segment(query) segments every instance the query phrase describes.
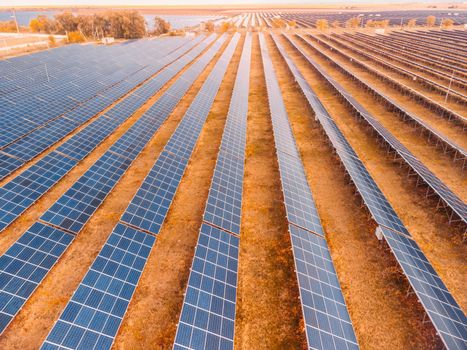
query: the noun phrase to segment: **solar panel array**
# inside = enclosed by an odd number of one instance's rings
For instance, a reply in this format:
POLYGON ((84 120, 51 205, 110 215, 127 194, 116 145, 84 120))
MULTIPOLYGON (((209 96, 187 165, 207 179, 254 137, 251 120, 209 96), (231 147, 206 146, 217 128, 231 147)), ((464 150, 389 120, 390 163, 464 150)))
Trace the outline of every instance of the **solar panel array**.
MULTIPOLYGON (((236 34, 218 61, 158 159, 136 194, 82 281, 43 344, 41 349, 110 349, 154 243, 158 232, 150 232, 143 227, 125 222, 124 217, 135 203, 140 203, 142 193, 146 194, 147 203, 138 210, 148 212, 165 200, 169 207, 188 162, 189 158, 178 163, 179 158, 166 150, 173 139, 183 139, 190 143, 181 146, 193 149, 203 126, 236 46, 239 34, 236 34), (171 196, 164 199, 158 196, 159 191, 167 188, 164 181, 170 181, 171 196), (177 159, 176 166, 167 166, 167 159, 177 159), (100 298, 92 297, 92 292, 98 294, 100 298), (104 300, 112 300, 113 304, 104 300)), ((195 79, 213 58, 227 38, 225 33, 197 62, 189 68, 179 80, 185 84, 187 79, 195 79)), ((164 218, 167 211, 164 206, 162 210, 164 218)), ((172 96, 167 91, 166 96, 172 96)))
MULTIPOLYGON (((378 225, 384 238, 431 321, 438 334, 447 348, 459 350, 464 349, 467 341, 467 318, 430 263, 400 220, 357 155, 301 73, 285 52, 280 50, 290 70, 312 109, 350 176, 373 218, 378 225)), ((321 69, 318 64, 311 60, 287 35, 283 35, 308 62, 319 70, 321 69)))
POLYGON ((173 348, 177 350, 184 349, 203 349, 222 350, 233 349, 236 296, 238 267, 238 255, 241 213, 247 122, 252 35, 248 32, 245 38, 229 109, 205 210, 189 278, 173 348))
MULTIPOLYGON (((52 227, 62 234, 69 233, 74 237, 82 228, 113 188, 162 123, 169 115, 171 111, 163 111, 166 105, 158 103, 160 100, 150 107, 139 120, 129 128, 127 132, 118 139, 109 150, 102 155, 52 206, 49 210, 45 212, 36 224, 52 227), (124 154, 125 149, 130 152, 124 154), (120 151, 123 155, 116 153, 120 151)), ((163 78, 152 86, 154 92, 158 90, 172 77, 196 57, 215 39, 217 35, 213 35, 168 68, 170 74, 163 74, 163 78)), ((2 332, 8 324, 7 320, 12 320, 35 288, 28 288, 27 293, 23 292, 21 302, 17 301, 12 308, 0 308, 0 318, 4 319, 2 332)), ((182 81, 182 86, 176 83, 168 89, 164 96, 170 96, 175 101, 173 108, 178 100, 181 99, 191 84, 187 76, 183 76, 177 81, 182 81)), ((23 234, 8 250, 4 255, 9 256, 23 248, 23 241, 30 241, 30 237, 34 234, 34 225, 23 234)), ((189 68, 186 75, 195 73, 191 79, 192 83, 208 63, 198 61, 189 68)), ((31 263, 18 257, 13 261, 17 269, 30 271, 31 263)), ((28 282, 28 276, 16 275, 12 274, 11 279, 17 284, 24 281, 28 282)), ((0 264, 0 277, 9 272, 9 265, 0 264)), ((40 249, 32 239, 31 244, 27 246, 29 253, 40 249)), ((0 305, 4 305, 7 296, 0 295, 0 305)), ((44 273, 38 282, 34 280, 36 286, 45 277, 44 273)), ((8 286, 0 285, 0 291, 4 291, 8 286)), ((43 271, 49 271, 52 265, 48 265, 43 271)), ((59 256, 53 256, 54 262, 58 261, 59 256)))
MULTIPOLYGON (((357 58, 353 57, 351 61, 367 70, 368 70, 393 86, 401 90, 404 94, 406 93, 413 97, 416 100, 421 102, 432 110, 438 113, 439 116, 443 118, 465 127, 467 123, 467 118, 444 104, 439 102, 431 97, 405 84, 398 79, 393 78, 391 75, 382 73, 379 69, 374 69, 374 64, 366 64, 357 58)), ((359 54, 370 57, 366 52, 361 50, 359 51, 352 46, 339 41, 339 45, 344 47, 349 50, 355 52, 356 50, 359 54)), ((327 41, 320 41, 325 45, 329 46, 327 41)), ((336 41, 335 37, 331 35, 330 40, 336 41)), ((447 91, 442 91, 441 93, 444 97, 447 91)), ((409 78, 413 79, 411 74, 407 74, 409 78)), ((383 64, 386 61, 379 61, 383 64)))
MULTIPOLYGON (((207 44, 203 44, 168 67, 155 77, 145 83, 132 94, 116 104, 103 115, 99 117, 74 135, 55 150, 47 155, 1 188, 0 189, 0 231, 4 229, 29 207, 33 204, 76 165, 79 161, 83 159, 96 147, 139 108, 167 82, 203 48, 207 44)), ((179 49, 157 61, 156 69, 159 70, 184 54, 198 44, 203 37, 198 37, 179 49)), ((85 110, 86 119, 91 117, 97 110, 91 110, 87 115, 85 110)), ((72 112, 81 112, 81 106, 72 112)))
MULTIPOLYGON (((172 42, 164 40, 157 40, 147 47, 149 53, 153 53, 152 57, 144 55, 140 62, 134 62, 134 57, 128 56, 127 49, 121 50, 120 54, 110 58, 109 67, 104 68, 107 73, 105 78, 95 72, 91 73, 81 72, 83 76, 74 77, 80 81, 69 82, 71 68, 61 73, 53 83, 44 84, 39 84, 40 90, 36 92, 23 88, 18 91, 20 95, 13 98, 9 92, 0 96, 4 100, 0 110, 0 149, 3 154, 0 165, 0 179, 4 177, 51 146, 56 142, 81 125, 97 113, 111 104, 139 84, 161 69, 160 61, 153 58, 161 58, 184 42, 179 39, 172 42), (115 59, 122 59, 121 63, 117 63, 116 71, 108 71, 115 59), (49 92, 46 84, 54 85, 49 92), (167 50, 161 50, 164 46, 167 50), (99 79, 105 79, 102 83, 99 79), (87 113, 83 114, 84 109, 87 113)), ((93 64, 99 69, 103 64, 93 64)))
POLYGON ((260 33, 260 44, 269 103, 280 175, 293 251, 309 350, 310 349, 355 349, 359 348, 326 241, 323 230, 306 177, 302 162, 297 148, 273 65, 270 58, 264 35, 260 33))
MULTIPOLYGON (((427 131, 430 135, 435 137, 438 142, 442 144, 444 148, 453 152, 455 160, 467 160, 467 151, 436 129, 417 116, 411 113, 389 96, 373 86, 371 83, 352 73, 342 65, 336 61, 333 61, 333 64, 340 68, 341 71, 350 76, 378 97, 383 99, 390 106, 403 116, 404 121, 408 120, 421 127, 423 131, 427 131)), ((348 55, 330 43, 326 42, 325 45, 344 57, 351 59, 354 63, 354 58, 348 55)), ((385 74, 375 70, 371 66, 359 61, 359 65, 372 72, 377 72, 378 76, 385 74)), ((298 37, 307 43, 313 46, 313 48, 323 55, 326 55, 319 48, 313 45, 306 39, 299 34, 298 37)), ((315 37, 310 35, 310 37, 315 38, 315 37)))
POLYGON ((340 95, 353 109, 357 114, 367 122, 388 145, 403 159, 410 168, 417 173, 420 177, 446 204, 452 211, 458 215, 461 220, 467 223, 467 206, 460 198, 420 161, 399 141, 376 119, 357 101, 336 81, 317 65, 315 67, 320 73, 334 88, 340 95))

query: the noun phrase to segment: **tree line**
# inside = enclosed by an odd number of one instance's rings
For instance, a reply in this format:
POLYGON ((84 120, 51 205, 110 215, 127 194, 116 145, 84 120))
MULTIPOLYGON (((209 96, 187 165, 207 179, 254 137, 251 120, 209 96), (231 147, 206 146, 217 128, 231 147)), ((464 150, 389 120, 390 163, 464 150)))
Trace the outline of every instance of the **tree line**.
POLYGON ((77 32, 85 38, 98 39, 105 37, 111 37, 125 39, 135 39, 144 37, 147 33, 145 20, 143 16, 136 11, 128 10, 110 11, 93 14, 85 14, 75 15, 69 12, 65 12, 56 15, 52 18, 40 14, 37 18, 31 20, 29 26, 32 32, 55 34, 69 34, 76 35, 77 32))

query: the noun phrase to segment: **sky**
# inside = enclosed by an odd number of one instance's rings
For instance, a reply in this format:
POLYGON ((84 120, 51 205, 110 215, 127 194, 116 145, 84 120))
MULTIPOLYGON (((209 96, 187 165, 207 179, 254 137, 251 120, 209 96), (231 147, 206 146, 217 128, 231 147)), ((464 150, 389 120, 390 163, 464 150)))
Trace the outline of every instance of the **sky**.
MULTIPOLYGON (((104 5, 129 5, 133 6, 146 5, 214 5, 222 4, 224 5, 235 4, 293 4, 325 4, 348 3, 401 3, 405 0, 318 0, 233 0, 197 0, 193 1, 187 0, 162 0, 164 1, 150 0, 91 0, 0 0, 0 7, 31 6, 60 6, 104 5)), ((422 2, 431 2, 448 3, 463 2, 458 0, 425 0, 422 2)), ((404 2, 415 2, 413 0, 404 2)))

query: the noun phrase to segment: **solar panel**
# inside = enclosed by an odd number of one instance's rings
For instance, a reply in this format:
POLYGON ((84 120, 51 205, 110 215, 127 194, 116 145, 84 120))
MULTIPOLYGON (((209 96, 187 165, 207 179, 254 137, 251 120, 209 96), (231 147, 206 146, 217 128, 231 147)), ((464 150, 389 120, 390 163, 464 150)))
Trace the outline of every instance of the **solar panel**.
POLYGON ((233 345, 238 259, 238 251, 239 239, 235 236, 204 223, 201 228, 198 243, 196 248, 185 297, 175 340, 174 349, 233 349, 233 345))
POLYGON ((82 228, 104 200, 130 165, 130 160, 107 151, 88 171, 75 182, 69 190, 63 195, 41 216, 40 220, 73 233, 79 233, 82 228))
POLYGON ((62 231, 37 222, 20 237, 0 258, 0 332, 3 332, 13 318, 19 311, 23 305, 72 241, 74 236, 62 231))
POLYGON ((10 224, 51 187, 72 168, 76 165, 75 161, 56 152, 51 152, 17 177, 0 188, 0 231, 10 224))
POLYGON ((158 233, 177 189, 188 161, 165 151, 163 151, 160 155, 158 160, 146 178, 143 184, 138 191, 125 212, 120 220, 133 226, 154 234, 158 233))
POLYGON ((404 235, 380 226, 384 237, 396 259, 435 327, 439 335, 448 349, 464 349, 467 342, 467 318, 440 278, 414 240, 404 235))
MULTIPOLYGON (((110 349, 112 343, 137 283, 145 262, 156 238, 135 227, 126 225, 123 221, 124 214, 94 262, 91 268, 87 273, 75 294, 84 286, 95 286, 88 280, 95 281, 95 271, 101 272, 107 276, 111 276, 119 271, 118 261, 114 261, 108 257, 119 256, 123 258, 121 252, 115 248, 115 232, 123 230, 135 232, 141 237, 150 237, 151 241, 145 248, 145 253, 137 263, 137 272, 127 271, 128 267, 123 269, 125 275, 132 286, 125 293, 125 302, 120 303, 116 310, 117 316, 109 315, 110 323, 109 329, 101 328, 97 331, 105 333, 99 337, 86 338, 86 346, 90 348, 97 346, 101 349, 110 349)), ((91 320, 89 316, 78 317, 83 313, 87 315, 93 312, 98 313, 100 304, 94 303, 85 307, 76 306, 73 296, 43 345, 43 349, 53 348, 53 344, 59 344, 69 349, 79 347, 86 331, 83 326, 84 322, 87 326, 91 320), (64 330, 64 323, 67 328, 64 330)), ((225 34, 201 57, 203 64, 192 65, 188 70, 196 70, 199 74, 212 59, 226 39, 225 34)), ((222 57, 231 57, 238 40, 238 34, 233 38, 222 57)), ((217 76, 211 73, 203 86, 207 84, 221 84, 224 74, 217 76)), ((177 157, 163 150, 153 169, 165 170, 159 165, 166 160, 160 157, 164 155, 177 157)), ((148 176, 140 187, 149 189, 148 182, 152 182, 152 177, 148 176)), ((221 65, 226 70, 230 59, 225 62, 217 62, 216 67, 221 65)), ((109 281, 97 281, 102 288, 107 288, 109 281)), ((148 202, 148 206, 158 205, 158 198, 153 198, 154 203, 148 202)), ((199 118, 204 121, 207 117, 208 111, 206 111, 204 117, 198 113, 199 118)), ((138 197, 136 195, 130 204, 129 208, 138 197)), ((104 323, 100 321, 100 327, 105 327, 104 323)), ((179 130, 185 130, 178 127, 174 134, 179 130)), ((121 280, 123 276, 115 275, 121 280)), ((185 161, 184 169, 187 165, 188 161, 185 161)), ((154 178, 158 176, 152 171, 154 178)), ((147 210, 142 206, 139 210, 147 210)), ((98 316, 98 322, 103 317, 98 316)), ((178 182, 182 179, 180 174, 178 182)), ((184 168, 180 173, 183 174, 184 168)))
MULTIPOLYGON (((201 40, 202 35, 169 54, 165 51, 158 52, 150 66, 143 68, 130 68, 122 67, 115 82, 108 82, 113 85, 103 84, 95 84, 94 78, 81 77, 81 82, 76 90, 76 82, 70 83, 75 94, 86 95, 85 101, 80 98, 76 100, 81 103, 76 108, 76 103, 57 98, 66 95, 68 86, 61 85, 57 89, 45 92, 52 99, 44 106, 37 105, 37 101, 25 110, 21 110, 30 103, 29 102, 17 104, 8 114, 8 118, 2 131, 2 141, 0 147, 5 146, 9 143, 14 142, 2 151, 26 161, 33 158, 48 148, 96 114, 175 59, 179 57, 189 50, 201 40), (128 76, 133 77, 130 82, 121 79, 128 76), (110 94, 110 99, 95 93, 110 94), (63 116, 55 119, 71 108, 74 108, 63 116), (18 119, 12 116, 17 115, 22 117, 18 119), (95 96, 89 99, 90 94, 95 96)), ((113 110, 117 115, 113 119, 114 127, 123 122, 129 114, 137 109, 158 90, 157 85, 145 84, 138 91, 144 90, 145 99, 133 94, 113 107, 107 112, 111 115, 113 110)), ((159 77, 149 82, 158 82, 167 81, 159 77)), ((175 40, 168 45, 169 51, 172 45, 176 46, 178 40, 175 40)), ((10 172, 20 167, 22 163, 18 163, 16 167, 11 166, 10 172)), ((42 101, 43 95, 39 94, 33 98, 42 101)))
MULTIPOLYGON (((297 78, 297 82, 304 92, 313 110, 318 111, 317 116, 325 129, 328 136, 335 147, 336 151, 340 157, 366 205, 375 221, 379 224, 410 235, 390 204, 362 163, 353 149, 325 109, 318 98, 312 91, 308 84, 299 71, 295 68, 296 74, 300 74, 300 78, 297 78)), ((282 49, 280 51, 289 66, 294 66, 294 64, 282 49)), ((294 42, 290 41, 299 51, 300 49, 294 42)))
MULTIPOLYGON (((317 112, 316 116, 337 152, 373 217, 378 224, 382 234, 390 248, 395 258, 429 317, 438 334, 447 348, 459 350, 464 349, 467 341, 467 318, 423 253, 412 238, 371 177, 364 166, 355 154, 347 141, 301 74, 287 55, 280 48, 281 52, 292 72, 300 76, 297 80, 311 107, 317 112)), ((302 54, 305 58, 309 59, 289 38, 285 36, 302 54)))
MULTIPOLYGON (((308 345, 308 349, 359 349, 358 345, 325 238, 318 214, 295 141, 285 106, 281 96, 281 91, 265 40, 264 36, 261 32, 259 35, 262 59, 269 101, 274 108, 270 109, 280 175, 292 246, 308 345)), ((272 37, 278 48, 280 44, 272 37)))
MULTIPOLYGON (((68 160, 70 166, 66 172, 61 171, 62 167, 61 161, 63 156, 56 158, 56 153, 53 157, 45 156, 46 161, 42 160, 39 161, 39 169, 44 166, 57 170, 55 175, 47 171, 50 177, 54 177, 54 181, 48 181, 41 183, 39 187, 34 181, 21 179, 19 180, 25 187, 23 191, 25 198, 21 197, 21 202, 17 197, 15 204, 10 200, 6 202, 0 201, 0 230, 16 219, 24 210, 34 202, 49 189, 75 165, 77 161, 83 159, 100 143, 124 121, 123 117, 128 118, 131 114, 122 114, 120 118, 111 119, 104 116, 99 117, 82 130, 74 135, 56 150, 74 160, 68 160)), ((141 87, 138 91, 142 90, 148 92, 151 97, 158 90, 179 71, 192 59, 198 55, 214 38, 207 40, 198 47, 197 47, 169 66, 170 70, 170 75, 157 76, 141 87)), ((115 144, 111 150, 117 152, 124 150, 120 146, 125 144, 127 139, 127 135, 130 135, 133 142, 139 141, 138 145, 140 150, 147 138, 135 140, 133 130, 141 131, 141 125, 148 127, 143 118, 141 122, 139 121, 125 134, 120 139, 119 143, 115 144)), ((155 104, 147 111, 148 121, 152 124, 145 132, 151 132, 158 125, 154 119, 155 116, 159 117, 160 113, 154 113, 155 104)), ((138 147, 133 146, 133 156, 129 159, 133 159, 136 155, 135 151, 138 147)), ((137 98, 141 106, 144 102, 142 98, 137 98)), ((13 186, 17 185, 16 179, 12 180, 13 186)), ((38 170, 36 166, 33 166, 34 172, 38 170)), ((29 174, 30 168, 24 173, 29 174)), ((184 49, 191 48, 193 44, 184 49)), ((82 227, 84 220, 79 226, 82 227)), ((38 175, 30 174, 34 177, 38 175)))
POLYGON ((333 264, 326 240, 303 229, 290 225, 289 227, 298 279, 307 336, 307 341, 310 349, 359 349, 358 345, 333 264))
POLYGON ((240 230, 244 155, 246 136, 246 123, 248 108, 249 80, 251 53, 251 35, 247 32, 244 44, 224 131, 205 210, 193 261, 173 348, 178 349, 233 349, 233 344, 238 264, 238 247, 240 230))
POLYGON ((155 242, 155 237, 121 224, 117 224, 106 243, 67 305, 59 319, 43 344, 42 349, 106 349, 110 347, 138 282, 150 251, 155 242))
MULTIPOLYGON (((361 117, 365 119, 368 123, 387 143, 392 149, 396 151, 399 155, 438 195, 464 222, 467 222, 467 207, 459 197, 458 197, 434 174, 421 162, 396 138, 376 119, 372 116, 370 112, 367 110, 337 82, 333 79, 323 70, 316 64, 312 63, 319 71, 335 88, 355 110, 361 117)), ((336 64, 340 66, 338 62, 336 64)))
POLYGON ((19 159, 0 153, 0 181, 11 173, 16 169, 25 163, 25 162, 19 159))

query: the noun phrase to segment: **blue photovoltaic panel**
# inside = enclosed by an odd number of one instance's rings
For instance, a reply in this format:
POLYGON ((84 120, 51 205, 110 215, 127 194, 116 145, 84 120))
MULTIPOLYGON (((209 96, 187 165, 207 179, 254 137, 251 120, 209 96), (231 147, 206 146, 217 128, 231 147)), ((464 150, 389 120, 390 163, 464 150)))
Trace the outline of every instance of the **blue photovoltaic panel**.
POLYGON ((202 224, 191 270, 187 289, 175 340, 174 349, 188 349, 201 350, 205 349, 220 350, 226 350, 233 349, 235 311, 239 238, 206 224, 202 224))
POLYGON ((56 201, 54 205, 41 216, 40 220, 74 233, 78 233, 97 209, 130 165, 130 160, 109 152, 106 152, 78 181, 74 183, 70 189, 56 201))
POLYGON ((261 50, 262 50, 268 97, 273 128, 282 187, 288 220, 292 223, 317 234, 324 235, 320 221, 305 174, 290 125, 280 89, 271 60, 264 42, 264 37, 260 35, 261 50))
POLYGON ((310 349, 337 349, 359 349, 355 336, 352 325, 328 248, 325 239, 310 233, 303 229, 290 225, 290 231, 302 305, 306 328, 307 340, 310 349))
POLYGON ((306 177, 301 160, 279 151, 277 155, 281 177, 282 187, 284 195, 284 199, 288 220, 292 223, 320 235, 325 236, 321 224, 306 177))
POLYGON ((76 161, 55 152, 51 152, 11 181, 4 185, 0 190, 0 231, 6 227, 47 191, 51 187, 72 168, 76 165, 76 161))
POLYGON ((24 161, 8 156, 4 154, 0 153, 0 181, 16 169, 20 167, 21 165, 25 163, 24 161))
POLYGON ((467 318, 464 313, 434 269, 414 240, 401 234, 388 229, 384 227, 380 227, 384 237, 395 257, 408 279, 410 284, 420 300, 432 322, 437 330, 439 335, 448 349, 452 349, 461 350, 466 348, 467 340, 467 318))
MULTIPOLYGON (((395 137, 376 119, 352 96, 336 81, 329 76, 321 67, 314 62, 310 60, 310 62, 347 102, 378 134, 394 150, 425 182, 463 221, 467 223, 467 205, 447 186, 421 162, 395 137)), ((308 43, 310 43, 302 37, 300 37, 308 43)))
POLYGON ((1 150, 6 153, 26 161, 30 160, 47 149, 73 130, 79 125, 63 117, 50 122, 45 126, 36 130, 9 146, 1 150))
POLYGON ((0 258, 0 334, 5 329, 52 267, 72 241, 74 236, 41 223, 35 223, 32 227, 21 236, 18 241, 11 246, 0 258))
POLYGON ((240 229, 243 180, 244 168, 243 159, 239 159, 232 157, 221 151, 218 155, 217 161, 207 202, 204 216, 204 220, 235 234, 240 234, 240 229))
MULTIPOLYGON (((308 345, 308 349, 325 350, 355 349, 359 348, 326 241, 323 230, 306 177, 302 162, 295 143, 295 139, 292 131, 272 62, 269 55, 264 36, 260 32, 260 44, 268 94, 270 105, 276 107, 270 109, 281 181, 289 227, 298 283, 308 345)), ((279 43, 274 41, 279 48, 279 43)))
MULTIPOLYGON (((285 52, 280 44, 276 42, 279 50, 296 77, 297 82, 304 93, 310 105, 315 112, 333 145, 340 157, 351 177, 375 221, 379 224, 390 228, 408 235, 410 235, 390 204, 362 163, 353 149, 332 119, 318 98, 314 93, 311 88, 285 52)), ((298 46, 286 36, 285 36, 295 48, 305 55, 298 46)))
MULTIPOLYGON (((22 192, 22 198, 17 197, 15 202, 10 201, 6 202, 0 201, 0 231, 13 221, 29 206, 49 189, 74 166, 68 166, 64 172, 63 157, 55 152, 48 155, 37 163, 38 169, 36 165, 24 172, 26 179, 21 175, 19 180, 12 180, 13 187, 17 185, 20 180, 24 188, 22 192), (56 169, 55 173, 46 171, 50 179, 36 179, 41 171, 45 171, 44 168, 56 169), (33 168, 34 174, 30 173, 33 168)), ((101 116, 60 146, 57 151, 76 160, 68 160, 68 165, 84 158, 103 140, 120 125, 123 120, 112 120, 105 116, 101 116)), ((138 91, 148 91, 147 99, 151 96, 190 61, 194 58, 216 37, 212 36, 171 65, 159 75, 145 83, 138 91)), ((140 118, 147 121, 138 121, 130 131, 141 129, 141 125, 146 126, 150 122, 147 132, 161 123, 150 118, 150 113, 153 117, 161 115, 154 112, 154 105, 146 112, 147 118, 140 118)), ((134 147, 130 143, 127 147, 133 149, 131 160, 136 156, 135 150, 142 147, 144 139, 140 137, 134 142, 138 141, 134 147)), ((195 39, 179 53, 180 55, 195 44, 199 39, 195 39)), ((160 66, 171 60, 170 55, 160 62, 160 66)), ((119 141, 124 145, 126 133, 119 141)), ((6 195, 11 199, 11 193, 6 195)), ((81 207, 84 207, 84 203, 80 203, 81 207)), ((145 131, 146 136, 150 135, 145 131)))
MULTIPOLYGON (((120 71, 118 80, 113 83, 109 79, 110 87, 105 84, 90 85, 92 80, 97 77, 83 78, 82 83, 87 85, 75 92, 82 94, 95 94, 99 91, 103 93, 108 90, 115 91, 115 96, 111 99, 96 95, 77 106, 72 102, 57 99, 57 95, 65 95, 65 87, 61 86, 53 95, 54 100, 44 108, 37 107, 35 103, 26 113, 17 111, 25 104, 17 106, 14 111, 28 116, 14 123, 10 121, 14 119, 11 114, 2 131, 0 148, 10 142, 14 142, 3 150, 5 153, 13 155, 24 160, 30 160, 61 139, 80 125, 151 76, 169 63, 189 50, 201 40, 202 35, 169 54, 165 51, 155 53, 156 61, 151 55, 151 64, 142 69, 127 68, 120 71), (74 108, 62 116, 53 120, 70 108, 74 108), (126 77, 130 79, 131 83, 121 79, 126 77), (104 87, 104 91, 98 85, 104 87), (25 136, 18 139, 21 135, 25 136)), ((141 106, 149 97, 153 95, 156 88, 151 84, 144 84, 138 91, 145 90, 147 97, 143 99, 133 94, 113 107, 109 112, 110 114, 113 109, 120 110, 122 105, 127 107, 122 109, 127 113, 121 113, 111 121, 107 120, 104 134, 98 132, 97 139, 85 134, 89 129, 81 131, 78 141, 85 140, 89 141, 83 148, 78 147, 79 153, 75 159, 81 159, 85 156, 106 136, 128 117, 130 113, 141 106)), ((178 40, 172 40, 169 44, 168 49, 178 45, 178 40)), ((10 172, 20 167, 22 163, 10 165, 10 172)), ((166 78, 164 74, 163 79, 159 76, 149 82, 162 81, 166 78)), ((91 126, 100 129, 100 123, 96 123, 91 126)), ((155 47, 161 42, 154 42, 155 47)), ((75 137, 70 143, 76 141, 75 137)), ((75 82, 72 89, 76 88, 75 82)), ((73 147, 69 143, 67 147, 73 147)), ((182 62, 187 58, 183 57, 182 62)))
POLYGON ((41 349, 91 349, 102 350, 110 348, 140 277, 152 247, 155 242, 155 237, 121 224, 117 224, 106 243, 67 305, 59 319, 43 344, 41 349))
MULTIPOLYGON (((112 343, 137 283, 151 248, 155 241, 155 237, 126 224, 122 220, 116 227, 97 257, 91 268, 75 293, 74 297, 70 300, 60 318, 54 326, 42 348, 49 349, 64 348, 69 349, 80 348, 109 349, 112 343), (94 298, 86 305, 88 299, 77 302, 74 298, 80 296, 79 291, 94 288, 92 291, 107 288, 112 284, 108 279, 109 275, 117 282, 122 280, 129 283, 123 290, 122 301, 109 312, 102 314, 100 299, 96 302, 94 298), (148 244, 141 248, 141 256, 132 261, 132 255, 123 254, 122 250, 131 249, 133 243, 125 243, 129 240, 123 237, 125 247, 115 243, 120 239, 116 236, 123 236, 128 233, 134 234, 138 237, 149 237, 144 239, 148 244), (102 274, 99 278, 98 273, 102 274)), ((193 64, 188 71, 193 70, 199 74, 220 48, 227 35, 224 35, 217 43, 213 45, 201 59, 203 64, 193 64)), ((157 196, 152 203, 148 202, 149 207, 159 204, 157 196)), ((147 178, 140 188, 147 188, 147 178)), ((171 157, 175 156, 164 151, 163 153, 171 157)), ((110 302, 106 302, 103 306, 107 307, 110 302)), ((126 138, 122 147, 127 145, 126 138)), ((215 79, 222 80, 223 75, 215 79)), ((154 114, 149 114, 149 118, 153 118, 154 114)), ((156 163, 155 167, 161 159, 161 156, 156 163)), ((109 295, 108 299, 115 300, 109 295)), ((102 291, 102 298, 106 297, 102 291)), ((135 201, 136 195, 130 205, 135 201)), ((147 209, 141 207, 141 211, 147 209)), ((186 160, 184 166, 188 165, 186 160)), ((139 238, 134 238, 139 242, 139 238)), ((223 63, 227 66, 228 62, 223 63)), ((182 98, 183 94, 178 97, 182 98)))
POLYGON ((247 32, 225 127, 203 219, 187 288, 175 339, 174 349, 203 349, 226 350, 233 348, 238 262, 238 237, 234 235, 240 233, 244 154, 246 135, 246 123, 248 107, 250 62, 251 60, 251 35, 247 32), (232 145, 239 146, 233 149, 232 145))
POLYGON ((155 234, 159 233, 160 228, 167 213, 187 164, 187 160, 178 157, 170 153, 163 151, 160 155, 158 160, 146 178, 125 212, 122 216, 121 221, 149 232, 155 234))
POLYGON ((251 51, 251 35, 247 33, 245 39, 227 117, 209 194, 204 215, 204 221, 215 225, 227 231, 239 235, 240 231, 241 214, 244 168, 245 149, 248 105, 251 51))
MULTIPOLYGON (((316 115, 356 186, 373 217, 380 226, 381 231, 395 258, 416 294, 446 348, 458 350, 465 349, 467 342, 467 318, 434 269, 402 223, 382 193, 337 126, 331 118, 311 88, 288 56, 280 50, 291 70, 295 76, 311 107, 316 111, 316 115)), ((289 38, 285 36, 294 47, 308 60, 312 62, 300 48, 289 38)))

